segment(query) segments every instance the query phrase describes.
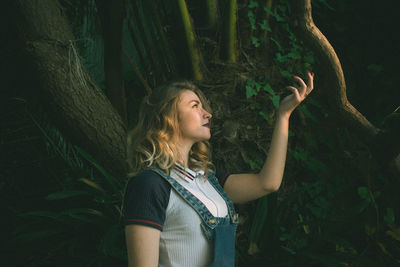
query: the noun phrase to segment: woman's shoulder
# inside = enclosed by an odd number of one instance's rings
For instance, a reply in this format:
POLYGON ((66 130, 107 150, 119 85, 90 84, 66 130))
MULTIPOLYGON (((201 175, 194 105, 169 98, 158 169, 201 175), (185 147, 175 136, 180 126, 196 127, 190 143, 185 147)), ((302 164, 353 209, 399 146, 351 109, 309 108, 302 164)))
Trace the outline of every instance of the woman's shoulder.
POLYGON ((145 169, 140 172, 136 175, 130 178, 127 184, 127 189, 131 189, 135 188, 137 190, 141 190, 148 191, 146 190, 156 191, 163 190, 161 191, 169 190, 170 186, 168 182, 160 175, 154 171, 150 169, 145 169))
POLYGON ((123 213, 125 218, 126 224, 140 224, 156 228, 162 230, 170 197, 171 187, 167 181, 155 172, 150 170, 143 170, 128 181, 125 191, 123 203, 123 213))

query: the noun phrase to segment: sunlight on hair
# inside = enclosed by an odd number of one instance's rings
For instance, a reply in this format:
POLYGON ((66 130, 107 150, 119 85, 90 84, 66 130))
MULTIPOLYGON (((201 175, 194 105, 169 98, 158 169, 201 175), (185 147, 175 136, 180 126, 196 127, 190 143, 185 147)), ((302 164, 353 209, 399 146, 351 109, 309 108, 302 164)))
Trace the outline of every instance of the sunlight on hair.
MULTIPOLYGON (((134 176, 144 169, 152 167, 158 167, 167 174, 173 166, 181 157, 180 153, 175 144, 176 136, 179 132, 178 106, 180 93, 185 90, 190 90, 196 93, 206 110, 211 112, 208 102, 204 95, 192 82, 186 81, 179 81, 177 82, 171 82, 155 89, 151 95, 144 98, 142 102, 137 125, 128 135, 128 162, 130 169, 129 177, 134 176)), ((210 145, 208 141, 201 141, 194 144, 189 153, 189 160, 188 165, 190 169, 197 170, 202 170, 206 173, 205 178, 208 172, 213 172, 213 166, 210 160, 210 145)))

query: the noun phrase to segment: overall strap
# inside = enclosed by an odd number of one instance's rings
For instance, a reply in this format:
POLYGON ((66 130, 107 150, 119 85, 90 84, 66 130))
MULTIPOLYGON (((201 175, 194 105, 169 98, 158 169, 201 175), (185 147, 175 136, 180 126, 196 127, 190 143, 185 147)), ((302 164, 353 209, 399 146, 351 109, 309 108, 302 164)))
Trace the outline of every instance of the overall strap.
POLYGON ((238 215, 235 210, 234 206, 232 202, 228 196, 219 183, 218 180, 214 174, 210 173, 208 175, 208 179, 210 183, 221 196, 224 200, 226 202, 228 209, 230 219, 231 217, 231 222, 233 223, 237 223, 238 221, 238 215))
POLYGON ((171 177, 167 175, 161 170, 157 168, 153 167, 149 169, 155 172, 165 179, 175 190, 181 197, 187 201, 199 215, 207 226, 213 229, 217 226, 217 221, 216 219, 205 206, 205 205, 186 189, 174 179, 171 177))

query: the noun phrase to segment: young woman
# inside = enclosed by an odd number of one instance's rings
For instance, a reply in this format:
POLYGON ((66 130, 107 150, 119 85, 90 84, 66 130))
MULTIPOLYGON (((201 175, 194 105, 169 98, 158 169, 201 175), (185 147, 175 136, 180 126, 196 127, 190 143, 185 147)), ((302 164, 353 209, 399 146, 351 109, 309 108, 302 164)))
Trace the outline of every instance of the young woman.
POLYGON ((133 178, 127 183, 123 208, 126 223, 125 232, 128 254, 129 266, 185 266, 189 267, 218 266, 234 266, 234 251, 235 233, 238 217, 232 203, 242 203, 253 200, 275 191, 280 187, 283 175, 287 149, 289 118, 294 109, 302 102, 313 89, 314 74, 308 73, 307 85, 299 76, 294 76, 300 88, 288 87, 293 93, 282 100, 278 111, 270 148, 265 164, 258 174, 226 174, 214 170, 210 160, 209 139, 212 114, 207 101, 201 91, 191 82, 172 82, 156 89, 142 104, 138 124, 128 137, 128 152, 133 178))

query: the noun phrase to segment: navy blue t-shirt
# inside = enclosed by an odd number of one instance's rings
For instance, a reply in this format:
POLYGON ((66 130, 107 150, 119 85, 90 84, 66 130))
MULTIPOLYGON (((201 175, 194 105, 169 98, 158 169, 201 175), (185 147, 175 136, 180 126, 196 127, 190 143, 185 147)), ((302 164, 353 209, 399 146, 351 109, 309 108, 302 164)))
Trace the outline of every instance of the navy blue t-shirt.
MULTIPOLYGON (((136 176, 130 179, 126 187, 123 203, 123 213, 126 225, 129 224, 139 224, 149 226, 157 229, 162 230, 164 225, 166 213, 170 195, 171 186, 165 179, 155 172, 150 170, 144 170, 136 176)), ((215 175, 223 189, 224 185, 229 174, 217 171, 215 175)))

